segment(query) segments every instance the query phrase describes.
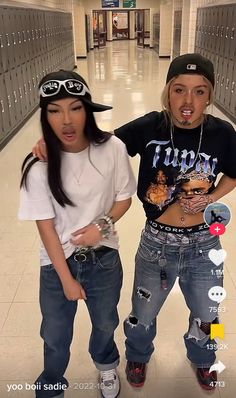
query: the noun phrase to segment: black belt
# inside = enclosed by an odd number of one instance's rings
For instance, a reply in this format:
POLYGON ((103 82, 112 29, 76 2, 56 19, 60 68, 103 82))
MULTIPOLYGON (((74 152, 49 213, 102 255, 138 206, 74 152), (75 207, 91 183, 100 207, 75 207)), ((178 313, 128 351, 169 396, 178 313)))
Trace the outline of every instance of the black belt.
POLYGON ((99 254, 100 256, 105 254, 114 249, 106 246, 101 246, 96 248, 90 247, 82 247, 75 251, 72 255, 75 261, 78 261, 83 262, 87 260, 87 257, 91 255, 92 253, 99 254))

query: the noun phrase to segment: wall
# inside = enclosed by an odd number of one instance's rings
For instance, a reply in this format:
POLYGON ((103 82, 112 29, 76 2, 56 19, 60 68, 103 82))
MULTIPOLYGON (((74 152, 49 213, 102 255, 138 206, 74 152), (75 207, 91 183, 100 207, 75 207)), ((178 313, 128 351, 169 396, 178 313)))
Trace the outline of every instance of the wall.
POLYGON ((167 2, 162 2, 164 3, 160 5, 160 37, 159 52, 159 56, 170 56, 171 54, 171 47, 173 34, 172 19, 172 2, 168 2, 168 4, 165 3, 167 2))
POLYGON ((153 15, 160 11, 160 8, 151 8, 150 11, 150 48, 153 48, 153 15))
MULTIPOLYGON (((190 17, 190 1, 192 0, 183 0, 182 13, 182 22, 181 37, 180 54, 183 54, 189 52, 189 42, 190 40, 194 41, 195 39, 195 30, 191 30, 191 23, 193 23, 192 19, 190 17), (194 34, 194 38, 192 37, 194 34)), ((195 26, 196 22, 194 22, 195 26)))
POLYGON ((86 57, 87 55, 86 42, 86 37, 85 16, 85 10, 83 6, 80 4, 82 3, 75 0, 73 2, 73 15, 74 33, 75 49, 75 53, 76 57, 86 57))
POLYGON ((135 39, 135 11, 130 11, 130 29, 129 36, 130 34, 130 39, 135 39))

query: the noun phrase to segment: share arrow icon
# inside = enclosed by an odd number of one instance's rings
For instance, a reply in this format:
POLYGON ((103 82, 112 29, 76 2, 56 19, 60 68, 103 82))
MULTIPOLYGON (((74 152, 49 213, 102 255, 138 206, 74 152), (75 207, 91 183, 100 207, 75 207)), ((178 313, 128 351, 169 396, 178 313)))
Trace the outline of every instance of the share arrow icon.
POLYGON ((217 361, 219 362, 214 364, 210 367, 209 372, 210 374, 212 371, 216 371, 220 374, 222 372, 226 369, 226 367, 221 361, 217 361))

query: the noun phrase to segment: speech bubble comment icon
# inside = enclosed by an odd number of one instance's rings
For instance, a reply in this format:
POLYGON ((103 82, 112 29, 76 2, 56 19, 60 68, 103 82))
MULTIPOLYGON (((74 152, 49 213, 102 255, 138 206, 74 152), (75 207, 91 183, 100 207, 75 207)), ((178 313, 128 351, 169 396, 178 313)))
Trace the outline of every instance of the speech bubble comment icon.
POLYGON ((226 295, 226 291, 223 287, 219 286, 213 286, 208 292, 208 296, 212 301, 216 301, 218 303, 222 302, 225 299, 226 295))

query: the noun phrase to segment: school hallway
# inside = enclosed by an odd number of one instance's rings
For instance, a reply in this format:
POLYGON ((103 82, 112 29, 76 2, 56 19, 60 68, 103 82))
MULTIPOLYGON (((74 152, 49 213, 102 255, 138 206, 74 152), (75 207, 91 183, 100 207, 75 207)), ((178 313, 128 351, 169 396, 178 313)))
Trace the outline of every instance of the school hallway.
MULTIPOLYGON (((31 222, 21 222, 17 220, 21 163, 40 136, 39 109, 0 153, 0 179, 1 183, 0 210, 0 339, 1 354, 0 365, 0 398, 33 398, 32 385, 43 368, 43 343, 39 335, 41 317, 38 299, 39 273, 39 239, 35 224, 31 222)), ((225 326, 225 339, 217 339, 221 349, 217 352, 217 357, 227 368, 217 377, 221 384, 214 392, 204 392, 198 384, 194 371, 187 359, 183 338, 188 326, 188 311, 177 283, 168 298, 158 318, 158 337, 155 341, 155 351, 148 366, 147 379, 143 388, 137 390, 131 387, 125 379, 125 363, 123 322, 131 310, 131 297, 134 269, 134 258, 145 219, 141 205, 136 196, 128 213, 117 224, 117 229, 120 236, 120 250, 124 272, 124 281, 119 306, 120 324, 116 332, 116 340, 120 353, 119 373, 121 380, 120 398, 201 398, 209 396, 216 398, 234 398, 236 389, 236 319, 235 315, 236 301, 235 239, 236 235, 236 190, 221 201, 231 207, 232 220, 221 240, 227 255, 225 262, 225 288, 228 295, 221 305, 226 311, 220 314, 220 320, 225 326)), ((96 119, 103 130, 109 131, 135 118, 153 110, 161 110, 160 95, 165 83, 166 72, 170 62, 169 58, 159 58, 156 52, 148 48, 138 48, 135 41, 122 40, 107 43, 105 49, 95 49, 89 52, 87 59, 77 59, 77 71, 88 81, 94 101, 113 106, 113 110, 96 114, 96 119)), ((74 337, 71 352, 71 358, 66 374, 71 385, 65 394, 65 398, 91 398, 100 397, 98 385, 98 373, 94 366, 88 353, 88 345, 90 330, 90 322, 85 304, 80 300, 74 328, 74 337)), ((137 176, 139 158, 131 158, 132 166, 137 176)), ((215 115, 228 120, 220 111, 213 107, 210 111, 215 115)))

